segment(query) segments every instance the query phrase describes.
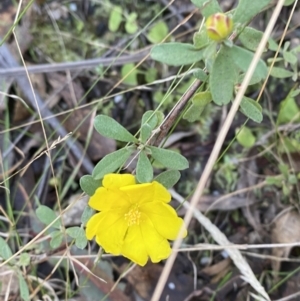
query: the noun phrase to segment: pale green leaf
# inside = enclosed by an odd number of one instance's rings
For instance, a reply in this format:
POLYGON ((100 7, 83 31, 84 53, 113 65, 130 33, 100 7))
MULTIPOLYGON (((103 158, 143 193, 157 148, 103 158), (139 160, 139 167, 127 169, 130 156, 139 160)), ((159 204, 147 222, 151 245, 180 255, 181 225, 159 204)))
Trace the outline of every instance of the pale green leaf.
POLYGON ((193 104, 192 104, 184 114, 182 118, 190 122, 194 122, 198 120, 201 120, 201 116, 205 108, 205 106, 197 106, 193 104))
POLYGON ((236 131, 237 133, 237 140, 240 144, 246 148, 250 148, 255 144, 256 140, 256 139, 252 132, 248 127, 244 126, 241 129, 236 131))
POLYGON ((104 115, 99 115, 95 117, 94 122, 94 126, 97 131, 102 135, 106 137, 112 138, 119 141, 136 143, 137 139, 121 125, 111 117, 104 115))
POLYGON ((80 235, 76 238, 75 243, 76 247, 82 250, 83 249, 87 246, 88 241, 85 235, 85 233, 83 229, 81 229, 81 235, 80 235))
POLYGON ((75 239, 76 238, 80 235, 80 230, 81 228, 77 226, 73 226, 75 227, 70 227, 66 229, 66 232, 70 237, 75 239))
POLYGON ((206 30, 201 30, 203 31, 197 32, 195 33, 193 37, 193 44, 195 48, 200 49, 204 48, 205 47, 209 44, 210 40, 208 37, 207 32, 206 30))
POLYGON ((263 119, 262 109, 258 102, 252 99, 247 97, 243 97, 243 98, 240 105, 240 111, 247 117, 258 123, 260 123, 263 119))
POLYGON ((106 174, 114 172, 124 164, 130 156, 132 152, 127 148, 123 148, 121 149, 116 151, 105 156, 95 167, 93 171, 92 175, 95 180, 99 180, 103 178, 106 174))
POLYGON ((167 25, 166 22, 162 21, 159 21, 150 29, 148 34, 146 36, 151 43, 156 44, 161 42, 168 34, 169 30, 167 25))
POLYGON ((288 78, 293 76, 293 72, 290 71, 283 68, 277 67, 272 67, 270 75, 276 78, 288 78))
POLYGON ((1 237, 0 238, 0 256, 5 260, 6 260, 12 256, 12 252, 9 246, 5 240, 1 237))
POLYGON ((292 65, 296 65, 298 60, 297 55, 296 55, 293 53, 289 51, 284 51, 283 53, 283 57, 285 61, 292 65))
POLYGON ((300 121, 300 112, 299 107, 296 102, 294 98, 289 97, 287 98, 281 102, 279 112, 277 119, 277 124, 283 124, 291 122, 295 123, 300 121))
POLYGON ((62 232, 58 231, 53 231, 55 232, 50 233, 51 238, 50 242, 50 246, 52 249, 56 249, 56 248, 60 247, 61 244, 64 236, 62 232))
POLYGON ((23 266, 25 267, 29 265, 31 260, 30 255, 26 252, 22 253, 21 253, 19 258, 18 265, 23 266))
POLYGON ((244 47, 252 51, 256 51, 257 48, 260 42, 263 35, 263 32, 257 30, 251 27, 245 27, 239 36, 239 39, 244 47))
POLYGON ((151 163, 148 157, 143 150, 139 155, 136 172, 136 176, 137 180, 141 183, 144 183, 151 182, 153 178, 153 168, 151 163))
MULTIPOLYGON (((36 214, 39 220, 43 223, 47 225, 51 224, 57 217, 56 213, 50 208, 46 206, 42 205, 41 205, 37 208, 36 213, 36 214)), ((59 219, 51 226, 58 229, 59 229, 61 225, 61 220, 59 219)))
POLYGON ((222 10, 217 0, 191 0, 192 3, 199 8, 200 8, 201 12, 204 17, 207 17, 213 14, 220 12, 222 12, 222 10))
POLYGON ((203 70, 203 69, 198 68, 193 71, 193 76, 198 79, 204 82, 206 82, 208 78, 208 76, 206 72, 204 71, 203 70))
POLYGON ((142 143, 144 143, 148 140, 152 133, 152 129, 150 125, 146 123, 147 124, 143 124, 141 128, 140 135, 140 139, 142 143))
POLYGON ((147 123, 153 131, 157 126, 158 124, 158 115, 153 110, 149 110, 144 113, 142 117, 142 125, 146 124, 147 123))
POLYGON ((137 14, 136 12, 133 12, 129 14, 125 24, 125 29, 127 33, 132 34, 136 33, 138 31, 138 27, 137 22, 136 20, 138 15, 137 14))
POLYGON ((219 52, 213 64, 211 72, 209 79, 209 85, 213 100, 217 105, 223 105, 228 104, 232 100, 233 96, 234 85, 236 80, 236 72, 233 61, 228 55, 228 51, 226 51, 226 47, 222 47, 219 52))
MULTIPOLYGON (((253 58, 254 55, 255 54, 243 48, 234 45, 234 46, 230 48, 228 47, 226 48, 226 52, 227 56, 231 58, 231 59, 234 63, 241 71, 246 72, 248 70, 253 58)), ((258 63, 254 72, 253 77, 257 78, 264 79, 266 78, 268 71, 267 67, 264 61, 260 59, 258 63)))
POLYGON ((181 170, 188 168, 189 166, 188 160, 185 157, 178 153, 170 150, 159 148, 152 146, 148 147, 151 151, 151 156, 165 167, 174 169, 181 170))
POLYGON ((151 56, 154 60, 170 65, 174 66, 178 66, 192 64, 199 61, 203 59, 203 50, 197 50, 194 46, 190 44, 179 43, 173 42, 175 43, 166 43, 159 45, 154 46, 151 50, 151 56))
POLYGON ((138 73, 137 69, 135 68, 135 64, 131 63, 127 63, 129 64, 124 64, 121 69, 121 77, 124 78, 123 81, 123 83, 130 85, 137 85, 138 83, 137 77, 138 73))
POLYGON ((96 180, 90 175, 85 175, 80 178, 80 186, 83 191, 88 195, 91 196, 95 193, 96 189, 100 187, 101 183, 101 181, 100 180, 96 180))
POLYGON ((92 207, 86 206, 84 209, 84 210, 81 217, 81 224, 82 222, 83 226, 85 226, 89 220, 95 213, 94 209, 90 208, 92 207))
POLYGON ((122 8, 119 6, 114 6, 109 16, 108 25, 109 30, 113 32, 116 32, 118 29, 122 21, 122 8))
POLYGON ((145 72, 145 80, 147 83, 151 83, 155 81, 157 78, 158 70, 155 68, 150 68, 152 67, 148 68, 145 72))
POLYGON ((239 0, 238 6, 237 7, 234 12, 233 16, 233 20, 237 25, 237 23, 246 24, 260 12, 268 5, 273 1, 271 0, 250 0, 252 1, 246 0, 239 0))
POLYGON ((181 175, 179 171, 177 170, 168 170, 163 172, 154 178, 154 181, 156 181, 162 184, 165 188, 169 189, 173 187, 179 180, 181 175))
POLYGON ((21 273, 18 273, 19 286, 20 292, 20 296, 22 300, 26 301, 30 301, 30 296, 29 289, 26 282, 21 273))
POLYGON ((203 91, 205 92, 199 92, 194 95, 192 99, 193 104, 197 106, 205 106, 211 102, 212 100, 212 96, 211 92, 207 91, 203 91))

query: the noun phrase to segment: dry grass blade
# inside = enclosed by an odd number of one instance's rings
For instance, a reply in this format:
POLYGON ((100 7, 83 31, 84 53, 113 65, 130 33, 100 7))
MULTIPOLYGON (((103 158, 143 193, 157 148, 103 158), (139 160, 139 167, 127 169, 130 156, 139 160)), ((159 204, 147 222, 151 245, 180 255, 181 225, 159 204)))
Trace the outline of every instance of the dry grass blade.
MULTIPOLYGON (((273 13, 252 61, 239 90, 228 115, 220 132, 211 154, 200 179, 195 192, 192 198, 190 207, 186 214, 185 219, 186 226, 188 226, 190 222, 197 203, 201 196, 214 165, 217 159, 226 136, 238 109, 245 92, 259 60, 263 52, 282 8, 284 4, 285 0, 279 0, 273 13)), ((258 293, 264 296, 265 300, 270 300, 265 290, 254 275, 252 271, 249 272, 250 267, 244 267, 241 260, 242 256, 238 251, 239 255, 235 252, 230 252, 229 254, 235 263, 242 273, 244 273, 245 279, 258 293)), ((173 252, 171 256, 168 259, 152 298, 151 301, 158 301, 160 297, 176 257, 176 252, 173 252)), ((181 238, 184 230, 183 226, 173 246, 173 250, 178 249, 182 240, 181 238)), ((203 225, 207 231, 211 233, 211 223, 203 219, 204 224, 203 225)), ((221 234, 219 237, 225 238, 221 234)))

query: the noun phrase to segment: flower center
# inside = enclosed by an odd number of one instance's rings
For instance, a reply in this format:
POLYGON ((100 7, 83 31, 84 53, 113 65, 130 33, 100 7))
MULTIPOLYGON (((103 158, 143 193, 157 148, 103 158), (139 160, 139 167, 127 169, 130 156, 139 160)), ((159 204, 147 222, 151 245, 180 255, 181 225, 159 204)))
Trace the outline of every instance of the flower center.
POLYGON ((130 226, 137 224, 138 225, 140 221, 140 217, 141 213, 139 210, 138 206, 137 205, 135 206, 129 210, 129 212, 125 214, 125 219, 127 222, 129 227, 130 226))

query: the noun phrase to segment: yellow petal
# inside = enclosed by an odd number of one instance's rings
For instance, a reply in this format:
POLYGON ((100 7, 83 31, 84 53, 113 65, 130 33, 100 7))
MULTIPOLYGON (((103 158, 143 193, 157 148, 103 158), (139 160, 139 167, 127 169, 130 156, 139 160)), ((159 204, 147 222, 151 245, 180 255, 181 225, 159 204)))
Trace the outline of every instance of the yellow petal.
POLYGON ((127 231, 128 226, 125 220, 124 215, 127 211, 122 209, 123 210, 114 210, 98 213, 101 217, 97 225, 96 236, 96 241, 107 253, 111 253, 115 255, 119 255, 121 251, 122 243, 123 245, 123 240, 127 231))
MULTIPOLYGON (((177 216, 176 212, 170 205, 160 202, 154 202, 150 203, 146 203, 141 205, 140 209, 151 221, 154 227, 158 232, 162 236, 167 239, 172 240, 176 239, 181 227, 183 224, 183 220, 177 216)), ((186 230, 183 236, 184 238, 187 234, 186 230)))
POLYGON ((89 202, 89 206, 96 210, 101 211, 105 211, 115 209, 123 208, 127 208, 130 204, 128 196, 123 192, 117 189, 115 190, 109 190, 104 187, 101 187, 96 190, 96 192, 90 197, 89 202))
POLYGON ((98 228, 98 224, 100 223, 101 218, 102 218, 100 214, 99 213, 92 216, 87 223, 86 228, 86 233, 87 239, 91 240, 96 234, 98 228))
POLYGON ((134 225, 130 227, 129 227, 126 235, 124 241, 122 248, 121 253, 124 257, 126 257, 135 263, 139 264, 139 265, 143 266, 147 263, 148 259, 148 255, 144 241, 141 232, 139 225, 134 225))
POLYGON ((112 189, 118 189, 118 188, 130 185, 132 185, 136 184, 135 178, 133 175, 129 174, 106 174, 103 179, 102 184, 105 188, 112 189))

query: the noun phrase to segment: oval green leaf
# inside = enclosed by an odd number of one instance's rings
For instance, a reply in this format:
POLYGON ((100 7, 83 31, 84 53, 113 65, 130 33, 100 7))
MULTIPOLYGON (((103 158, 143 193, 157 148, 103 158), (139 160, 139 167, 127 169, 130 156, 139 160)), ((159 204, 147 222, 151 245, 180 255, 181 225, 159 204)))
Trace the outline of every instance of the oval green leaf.
POLYGON ((56 248, 60 247, 61 244, 64 236, 62 232, 58 231, 53 231, 55 232, 50 233, 51 238, 50 242, 50 246, 52 249, 56 249, 56 248))
POLYGON ((141 183, 144 183, 151 182, 153 178, 153 168, 151 163, 148 157, 143 150, 139 155, 136 172, 136 176, 137 180, 141 183))
POLYGON ((263 35, 263 32, 262 32, 250 27, 245 27, 239 36, 239 39, 244 47, 252 51, 256 51, 257 48, 260 42, 263 35))
POLYGON ((152 130, 152 129, 149 124, 148 125, 147 123, 142 125, 140 135, 140 139, 142 143, 145 143, 150 136, 151 136, 152 130))
POLYGON ((199 61, 203 59, 203 51, 196 49, 193 45, 189 44, 179 43, 166 43, 154 46, 151 50, 151 56, 154 60, 170 65, 174 66, 178 66, 192 64, 199 61))
POLYGON ((232 100, 233 96, 234 85, 237 77, 236 74, 236 70, 234 66, 234 63, 230 56, 228 56, 228 52, 226 49, 229 47, 222 47, 219 52, 213 64, 211 72, 209 79, 209 85, 212 96, 213 101, 218 105, 223 105, 227 104, 232 100))
POLYGON ((288 78, 293 76, 293 72, 290 71, 283 68, 277 67, 273 67, 271 70, 271 71, 270 75, 276 78, 288 78))
POLYGON ((236 135, 237 140, 242 146, 246 148, 250 148, 255 144, 256 140, 256 139, 252 132, 248 127, 244 126, 239 130, 237 132, 237 137, 236 135))
POLYGON ((111 173, 115 171, 125 163, 130 156, 132 152, 127 148, 123 148, 121 149, 116 151, 105 156, 95 167, 93 171, 92 176, 95 180, 99 180, 103 178, 106 174, 111 173))
POLYGON ((189 166, 188 160, 185 157, 178 153, 170 150, 159 148, 152 146, 148 147, 151 151, 151 156, 165 167, 174 169, 181 170, 188 168, 189 166))
POLYGON ((96 189, 100 187, 101 183, 101 181, 100 180, 96 180, 90 175, 85 175, 80 178, 80 186, 83 191, 88 195, 91 196, 95 193, 96 189))
POLYGON ((29 290, 27 284, 25 280, 21 274, 22 273, 18 273, 19 286, 20 290, 20 295, 21 299, 25 301, 29 301, 30 299, 30 295, 29 290))
POLYGON ((146 124, 147 123, 151 128, 151 130, 155 129, 158 124, 158 117, 155 111, 151 110, 149 110, 144 113, 142 117, 142 125, 146 124))
POLYGON ((119 141, 136 143, 137 139, 121 125, 111 117, 104 115, 99 115, 95 117, 94 124, 95 129, 102 135, 106 137, 112 138, 119 141))
POLYGON ((179 180, 181 176, 180 172, 177 170, 168 170, 163 172, 153 179, 156 181, 162 184, 165 188, 169 189, 173 187, 179 180))
POLYGON ((5 240, 1 237, 0 238, 0 256, 5 260, 6 260, 12 256, 12 252, 9 246, 5 240))
POLYGON ((243 97, 243 98, 240 105, 240 111, 247 117, 258 123, 260 123, 263 119, 262 109, 258 102, 252 99, 247 97, 243 97))
MULTIPOLYGON (((39 220, 43 223, 47 225, 51 224, 57 217, 56 213, 50 208, 46 206, 42 205, 41 205, 37 208, 36 213, 36 214, 39 220)), ((61 225, 61 220, 59 219, 51 226, 58 229, 59 229, 61 225)))

